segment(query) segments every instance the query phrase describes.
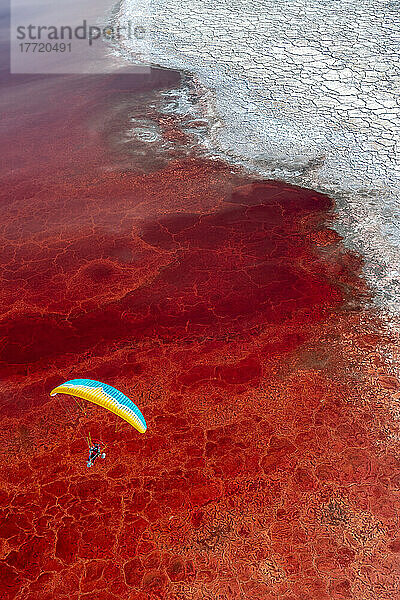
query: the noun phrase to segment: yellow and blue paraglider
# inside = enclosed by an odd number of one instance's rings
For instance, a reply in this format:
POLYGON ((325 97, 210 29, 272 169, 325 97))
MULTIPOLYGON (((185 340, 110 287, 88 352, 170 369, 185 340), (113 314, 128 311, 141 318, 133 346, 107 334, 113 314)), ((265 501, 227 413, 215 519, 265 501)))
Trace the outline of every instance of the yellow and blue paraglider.
POLYGON ((147 429, 146 421, 137 406, 126 396, 122 392, 107 384, 93 380, 87 379, 75 379, 66 382, 50 391, 50 396, 54 396, 57 394, 65 394, 75 396, 101 406, 119 416, 130 424, 141 433, 145 433, 147 429))

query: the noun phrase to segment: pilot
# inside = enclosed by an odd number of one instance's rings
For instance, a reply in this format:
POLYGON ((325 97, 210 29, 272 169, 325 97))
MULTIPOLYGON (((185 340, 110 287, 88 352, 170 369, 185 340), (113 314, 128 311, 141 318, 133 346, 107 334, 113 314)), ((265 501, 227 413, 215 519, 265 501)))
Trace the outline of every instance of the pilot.
POLYGON ((90 447, 89 452, 89 459, 87 462, 87 468, 91 467, 99 456, 103 459, 104 459, 106 455, 105 452, 102 452, 100 443, 95 443, 94 445, 90 447))

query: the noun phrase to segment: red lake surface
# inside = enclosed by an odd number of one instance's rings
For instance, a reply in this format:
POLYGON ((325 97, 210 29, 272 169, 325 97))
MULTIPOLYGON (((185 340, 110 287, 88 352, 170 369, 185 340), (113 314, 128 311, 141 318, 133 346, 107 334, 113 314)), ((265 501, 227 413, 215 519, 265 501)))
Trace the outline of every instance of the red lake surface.
POLYGON ((392 599, 400 597, 400 486, 399 425, 395 410, 400 384, 387 368, 378 349, 382 343, 390 344, 373 312, 365 307, 369 295, 360 273, 362 261, 347 250, 332 227, 335 207, 327 196, 279 182, 254 180, 223 163, 202 158, 191 132, 203 125, 166 109, 166 92, 181 86, 180 74, 152 69, 151 74, 95 77, 4 77, 0 239, 0 411, 1 417, 0 508, 0 595, 3 600, 265 600, 392 599), (142 436, 124 421, 92 404, 82 414, 69 396, 50 398, 49 392, 63 381, 80 377, 105 381, 129 395, 146 417, 148 431, 142 436), (107 445, 107 457, 87 470, 86 431, 107 445))

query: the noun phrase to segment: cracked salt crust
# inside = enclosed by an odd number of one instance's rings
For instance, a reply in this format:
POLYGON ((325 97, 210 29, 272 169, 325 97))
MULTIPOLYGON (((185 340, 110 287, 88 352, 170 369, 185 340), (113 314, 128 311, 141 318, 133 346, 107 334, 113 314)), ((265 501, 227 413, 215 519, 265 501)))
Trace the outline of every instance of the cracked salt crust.
POLYGON ((279 178, 330 193, 337 201, 340 219, 337 228, 346 235, 347 242, 367 257, 365 272, 378 297, 390 311, 398 312, 400 308, 400 164, 400 101, 399 97, 400 1, 296 0, 192 0, 188 3, 160 0, 144 8, 135 0, 122 0, 118 18, 121 24, 140 15, 141 22, 151 33, 146 40, 131 40, 123 46, 123 53, 136 62, 149 62, 163 66, 189 70, 209 92, 209 137, 204 142, 210 151, 263 176, 279 178))

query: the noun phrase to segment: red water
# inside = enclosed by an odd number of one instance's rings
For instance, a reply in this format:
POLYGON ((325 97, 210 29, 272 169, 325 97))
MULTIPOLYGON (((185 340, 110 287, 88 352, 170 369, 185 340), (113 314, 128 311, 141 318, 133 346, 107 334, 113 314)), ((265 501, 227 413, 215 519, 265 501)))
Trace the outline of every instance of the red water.
POLYGON ((3 102, 5 113, 0 231, 1 299, 0 331, 1 491, 1 599, 62 600, 232 599, 259 600, 391 599, 400 597, 400 538, 398 533, 400 478, 398 424, 393 411, 399 382, 387 373, 377 350, 382 334, 370 313, 363 308, 367 294, 360 273, 360 261, 345 250, 330 226, 333 207, 329 197, 277 182, 248 180, 226 165, 195 158, 178 119, 158 113, 159 88, 178 85, 177 74, 153 71, 152 75, 132 78, 9 79, 3 102), (73 377, 95 378, 120 388, 138 404, 149 425, 145 436, 94 405, 83 416, 70 399, 50 399, 52 387, 73 377), (135 140, 122 150, 114 140, 128 135, 131 119, 148 114, 163 134, 161 141, 147 145, 135 140), (86 469, 85 431, 107 444, 107 458, 86 469), (176 145, 163 157, 165 140, 176 145))

